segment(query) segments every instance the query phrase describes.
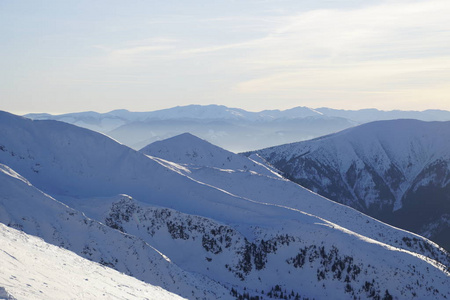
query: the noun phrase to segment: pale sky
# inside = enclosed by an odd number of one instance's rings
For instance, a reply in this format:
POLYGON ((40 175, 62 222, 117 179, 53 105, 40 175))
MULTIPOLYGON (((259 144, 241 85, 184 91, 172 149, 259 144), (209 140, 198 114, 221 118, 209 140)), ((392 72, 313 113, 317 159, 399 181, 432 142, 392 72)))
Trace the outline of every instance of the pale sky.
POLYGON ((147 111, 189 104, 219 104, 255 111, 266 109, 284 109, 299 106, 351 109, 367 108, 412 110, 439 109, 450 110, 450 0, 401 1, 343 0, 221 0, 160 1, 132 0, 79 0, 75 1, 0 0, 0 109, 16 113, 39 112, 60 113, 91 110, 101 112, 123 108, 133 111, 147 111))

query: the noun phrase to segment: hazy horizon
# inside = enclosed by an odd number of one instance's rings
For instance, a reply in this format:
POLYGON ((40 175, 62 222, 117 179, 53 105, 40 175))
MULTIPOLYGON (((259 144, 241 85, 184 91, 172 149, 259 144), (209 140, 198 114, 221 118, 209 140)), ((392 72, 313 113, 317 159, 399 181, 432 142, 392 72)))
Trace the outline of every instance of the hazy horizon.
POLYGON ((292 109, 300 107, 305 107, 314 110, 325 108, 333 109, 338 110, 352 111, 363 110, 375 110, 387 112, 392 111, 399 111, 410 112, 414 111, 421 112, 429 110, 431 111, 435 110, 444 111, 450 111, 445 109, 433 109, 433 108, 421 110, 404 110, 400 109, 386 110, 380 109, 373 107, 369 107, 358 109, 346 109, 334 107, 318 107, 296 106, 284 109, 277 108, 257 110, 252 110, 246 109, 239 107, 232 107, 221 104, 188 104, 184 105, 180 105, 163 108, 159 109, 151 110, 131 110, 124 108, 118 108, 110 110, 97 111, 91 110, 70 111, 62 112, 48 112, 44 111, 26 112, 18 112, 8 111, 8 112, 18 115, 37 114, 44 113, 42 114, 59 115, 75 113, 93 112, 101 114, 109 113, 115 111, 121 110, 125 110, 131 112, 151 112, 155 111, 171 109, 176 107, 197 106, 197 105, 204 106, 212 106, 210 105, 225 106, 231 109, 241 109, 250 112, 261 112, 267 110, 276 110, 283 111, 292 109))

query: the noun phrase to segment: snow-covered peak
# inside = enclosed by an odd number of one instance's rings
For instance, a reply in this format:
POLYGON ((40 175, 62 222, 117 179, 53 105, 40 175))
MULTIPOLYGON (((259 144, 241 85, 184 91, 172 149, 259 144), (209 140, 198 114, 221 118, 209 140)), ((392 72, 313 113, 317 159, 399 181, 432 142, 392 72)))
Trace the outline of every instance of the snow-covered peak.
MULTIPOLYGON (((393 176, 392 172, 398 173, 405 177, 405 181, 411 181, 423 170, 425 166, 437 160, 450 160, 450 121, 444 122, 429 122, 407 119, 378 121, 360 125, 337 133, 310 140, 268 148, 256 152, 278 166, 289 163, 293 168, 296 161, 311 159, 323 165, 330 165, 344 177, 353 167, 357 172, 366 166, 370 166, 380 177, 393 176)), ((399 200, 407 189, 403 186, 398 185, 390 187, 395 197, 399 200)))
POLYGON ((278 176, 274 172, 264 165, 254 161, 242 155, 236 154, 214 145, 189 133, 183 133, 183 134, 164 140, 151 143, 139 151, 145 154, 177 163, 192 165, 203 167, 210 167, 229 170, 252 171, 263 175, 272 176, 278 176))
POLYGON ((179 106, 171 108, 150 112, 148 114, 148 119, 159 119, 163 120, 172 119, 244 119, 249 117, 252 113, 246 111, 241 109, 233 108, 229 108, 225 106, 221 105, 189 105, 185 106, 179 106))
POLYGON ((300 107, 295 107, 290 109, 284 110, 268 110, 262 111, 258 114, 265 117, 270 117, 274 119, 281 118, 287 118, 285 119, 293 118, 303 118, 310 117, 323 116, 323 114, 311 108, 298 106, 300 107))
POLYGON ((344 130, 340 132, 311 140, 272 147, 258 151, 265 157, 269 155, 281 155, 287 161, 296 157, 310 156, 314 153, 327 156, 328 159, 348 169, 354 160, 376 159, 376 164, 385 171, 389 168, 391 161, 395 161, 402 170, 411 170, 413 174, 426 163, 433 159, 440 157, 450 158, 450 122, 428 122, 406 119, 378 121, 368 123, 344 130))
POLYGON ((450 180, 450 122, 428 122, 406 119, 368 123, 333 134, 311 140, 263 149, 257 152, 292 180, 330 199, 350 206, 393 225, 427 236, 450 250, 450 242, 448 238, 450 227, 443 221, 450 212, 448 207, 450 180), (436 228, 435 233, 430 234, 429 228, 436 228), (431 224, 442 224, 437 227, 431 224))

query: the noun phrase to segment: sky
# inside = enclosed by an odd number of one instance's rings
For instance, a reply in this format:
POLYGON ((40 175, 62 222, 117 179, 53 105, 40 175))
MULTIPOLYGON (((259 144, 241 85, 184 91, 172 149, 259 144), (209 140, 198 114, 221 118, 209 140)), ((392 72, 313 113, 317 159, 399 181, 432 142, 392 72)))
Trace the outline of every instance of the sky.
POLYGON ((286 109, 298 106, 356 109, 367 108, 413 110, 437 109, 450 110, 450 0, 384 1, 362 0, 220 0, 161 1, 141 0, 83 0, 71 1, 22 0, 0 0, 0 109, 20 114, 32 112, 62 113, 80 111, 105 112, 116 109, 127 109, 133 111, 148 111, 190 104, 219 104, 254 111, 269 109, 286 109))

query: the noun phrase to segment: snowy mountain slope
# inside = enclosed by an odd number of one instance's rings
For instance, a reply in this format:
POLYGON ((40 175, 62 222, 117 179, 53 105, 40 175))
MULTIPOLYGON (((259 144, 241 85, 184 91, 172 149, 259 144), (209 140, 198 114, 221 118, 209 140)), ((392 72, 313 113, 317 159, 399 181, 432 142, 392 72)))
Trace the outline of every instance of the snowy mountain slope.
MULTIPOLYGON (((225 151, 191 135, 182 136, 154 143, 144 148, 148 154, 157 156, 162 154, 163 158, 172 159, 181 165, 178 166, 163 160, 158 160, 163 164, 175 168, 180 172, 196 180, 209 184, 247 199, 257 199, 257 201, 290 207, 321 217, 367 237, 397 247, 414 251, 421 251, 425 248, 433 249, 434 247, 429 247, 429 241, 411 233, 399 230, 358 212, 345 206, 338 205, 278 175, 268 174, 252 167, 248 171, 234 162, 243 160, 241 155, 225 152, 227 159, 220 159, 220 169, 211 165, 211 156, 220 158, 225 151), (186 152, 190 153, 190 149, 195 149, 200 153, 207 153, 207 155, 186 155, 186 152)), ((439 251, 426 254, 450 266, 450 257, 446 254, 442 255, 439 251)), ((253 161, 265 164, 265 160, 253 154, 253 161)))
POLYGON ((369 123, 334 134, 313 140, 264 149, 256 152, 280 170, 290 179, 328 198, 350 206, 384 221, 429 237, 450 250, 450 228, 445 221, 439 222, 435 232, 426 229, 433 223, 446 218, 450 212, 450 122, 425 122, 414 120, 396 120, 369 123))
MULTIPOLYGON (((0 132, 2 136, 0 156, 0 161, 17 170, 33 184, 38 188, 60 199, 62 195, 76 197, 114 196, 124 192, 142 201, 164 206, 173 207, 186 212, 221 217, 225 216, 224 212, 214 208, 226 206, 232 204, 241 211, 247 213, 247 208, 241 199, 224 192, 217 188, 200 183, 188 177, 175 172, 157 159, 152 158, 119 144, 105 136, 60 122, 50 121, 33 121, 6 114, 4 118, 0 118, 0 132), (191 203, 186 204, 188 198, 191 203)), ((242 215, 226 215, 229 221, 238 220, 242 215)))
POLYGON ((91 262, 76 255, 72 252, 49 244, 38 238, 6 226, 0 223, 0 259, 1 263, 0 274, 0 299, 43 299, 47 300, 52 299, 181 299, 181 297, 154 286, 143 282, 107 267, 91 262))
POLYGON ((307 297, 345 299, 352 295, 370 298, 382 297, 386 294, 407 298, 415 294, 425 298, 438 298, 450 295, 446 286, 450 277, 450 273, 443 272, 439 265, 429 266, 430 260, 419 255, 375 242, 342 229, 335 225, 311 216, 304 218, 279 218, 276 223, 268 222, 267 226, 245 223, 225 225, 214 220, 192 215, 187 215, 170 209, 153 207, 137 202, 125 195, 114 199, 91 199, 92 205, 87 205, 84 201, 79 202, 88 214, 100 219, 110 226, 140 237, 156 245, 176 263, 188 271, 203 274, 232 287, 237 293, 263 296, 260 291, 274 291, 278 285, 286 293, 307 297), (419 285, 409 282, 405 285, 404 280, 407 276, 424 278, 419 285), (434 292, 426 292, 421 289, 426 286, 434 292))
MULTIPOLYGON (((17 170, 39 188, 62 199, 61 195, 80 197, 112 196, 123 193, 128 194, 141 201, 174 208, 186 213, 201 215, 228 222, 236 222, 249 216, 248 208, 242 203, 241 198, 224 195, 222 190, 236 188, 239 195, 243 190, 254 191, 251 195, 240 194, 257 200, 296 207, 293 202, 306 203, 295 199, 312 199, 300 208, 307 212, 313 207, 312 203, 321 198, 309 193, 299 195, 294 192, 294 197, 288 196, 292 189, 285 189, 285 185, 277 185, 273 192, 264 186, 272 186, 267 182, 261 181, 250 189, 245 188, 246 174, 242 174, 242 182, 236 182, 220 189, 222 182, 228 182, 223 178, 219 178, 210 186, 199 184, 188 176, 181 176, 156 158, 151 158, 118 144, 104 136, 59 122, 49 121, 32 121, 5 113, 0 119, 2 140, 0 144, 0 160, 17 170), (235 214, 226 214, 226 207, 233 204, 236 210, 235 214), (285 198, 277 197, 281 193, 285 193, 285 198), (266 193, 257 193, 261 190, 266 193)), ((331 210, 329 201, 322 201, 324 212, 331 210)), ((431 257, 441 260, 435 253, 427 253, 431 257)), ((398 242, 395 247, 406 247, 402 242, 398 242)), ((376 235, 369 232, 361 232, 365 235, 376 235)), ((202 180, 208 183, 206 175, 202 180)), ((249 178, 260 178, 254 175, 249 178)), ((392 241, 382 241, 386 243, 392 243, 392 241)), ((413 245, 411 251, 416 251, 413 245)), ((213 171, 217 174, 225 173, 213 171)))
POLYGON ((226 169, 250 171, 269 176, 279 176, 265 165, 254 161, 244 156, 238 155, 214 145, 189 133, 185 133, 162 141, 153 142, 139 151, 147 155, 153 156, 177 163, 185 163, 193 165, 212 167, 222 169, 226 169))
MULTIPOLYGON (((261 292, 260 287, 267 286, 265 293, 277 294, 294 291, 305 297, 346 299, 353 294, 357 297, 383 297, 387 292, 397 297, 409 298, 416 294, 423 298, 441 298, 449 294, 447 284, 449 276, 442 266, 421 254, 436 258, 447 255, 433 244, 406 240, 404 249, 375 241, 319 216, 255 199, 249 199, 188 175, 189 169, 172 162, 146 156, 117 143, 105 136, 59 122, 32 121, 6 114, 0 116, 1 144, 0 161, 16 168, 22 175, 29 174, 29 180, 45 192, 65 194, 60 200, 70 204, 81 201, 87 214, 96 218, 110 214, 109 226, 127 231, 155 244, 163 252, 171 253, 174 262, 186 269, 198 272, 233 288, 232 293, 261 292), (139 201, 138 207, 121 203, 94 215, 89 213, 89 207, 109 207, 98 204, 94 197, 107 197, 117 191, 128 194, 139 201), (227 231, 236 243, 227 247, 227 231), (35 173, 36 162, 40 168, 35 173), (59 186, 55 189, 55 180, 59 186), (207 265, 209 257, 211 265, 207 265)), ((321 198, 309 192, 308 197, 321 198)), ((276 198, 278 191, 272 191, 271 195, 276 198)), ((328 201, 328 206, 339 205, 328 201)), ((246 181, 239 183, 245 187, 246 181)))
POLYGON ((229 297, 229 291, 208 279, 185 272, 169 261, 162 254, 147 243, 135 237, 119 232, 91 219, 86 218, 84 214, 69 207, 51 198, 34 187, 25 179, 7 166, 0 165, 0 222, 14 228, 19 229, 29 234, 41 237, 47 242, 70 250, 85 258, 115 269, 154 285, 160 286, 177 294, 190 298, 214 298, 229 297))
MULTIPOLYGON (((170 197, 170 191, 158 192, 161 186, 167 185, 175 175, 155 161, 140 153, 118 143, 104 135, 58 121, 33 121, 5 113, 0 113, 0 162, 5 164, 18 171, 38 188, 52 195, 69 195, 78 197, 89 196, 112 196, 122 193, 126 193, 147 198, 157 197, 162 200, 170 197)), ((181 180, 189 181, 182 177, 181 180)))

